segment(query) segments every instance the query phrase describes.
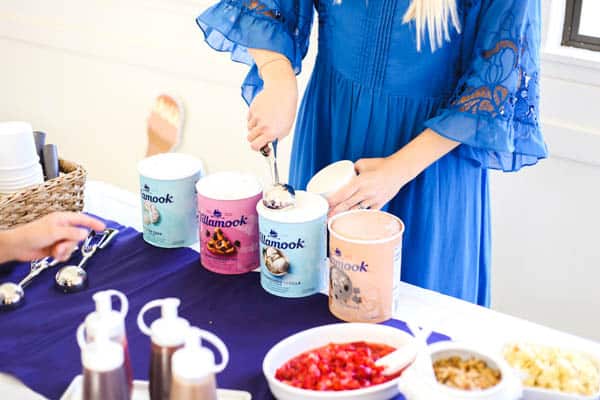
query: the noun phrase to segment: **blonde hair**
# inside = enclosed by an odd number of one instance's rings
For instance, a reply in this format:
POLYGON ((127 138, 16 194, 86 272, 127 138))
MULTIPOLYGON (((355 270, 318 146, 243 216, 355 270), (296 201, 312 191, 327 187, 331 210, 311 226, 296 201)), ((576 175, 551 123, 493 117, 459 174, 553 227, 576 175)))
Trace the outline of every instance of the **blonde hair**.
MULTIPOLYGON (((443 46, 444 41, 450 41, 450 34, 449 19, 456 31, 460 34, 461 30, 460 22, 458 16, 456 0, 412 0, 408 9, 403 18, 403 23, 409 23, 414 21, 416 26, 416 34, 417 50, 421 52, 422 43, 426 29, 428 34, 432 52, 443 46)), ((334 3, 341 4, 343 0, 334 0, 334 3)))
POLYGON ((458 16, 456 0, 412 0, 410 5, 403 19, 404 24, 414 21, 416 26, 416 35, 417 49, 420 51, 425 32, 427 31, 432 52, 443 46, 444 41, 450 41, 450 30, 449 23, 451 22, 455 30, 460 33, 461 31, 460 22, 458 16))

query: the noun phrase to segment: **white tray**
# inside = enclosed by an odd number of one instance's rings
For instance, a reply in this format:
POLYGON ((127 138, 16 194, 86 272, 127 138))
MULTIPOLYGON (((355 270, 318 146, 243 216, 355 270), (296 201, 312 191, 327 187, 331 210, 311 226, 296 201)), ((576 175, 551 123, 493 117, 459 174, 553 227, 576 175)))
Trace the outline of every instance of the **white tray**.
MULTIPOLYGON (((73 380, 61 398, 61 400, 80 400, 82 397, 82 375, 78 375, 73 380)), ((243 391, 239 391, 218 389, 218 400, 251 400, 252 398, 250 393, 243 391)), ((149 400, 148 385, 148 381, 143 381, 135 380, 133 391, 132 400, 149 400)))

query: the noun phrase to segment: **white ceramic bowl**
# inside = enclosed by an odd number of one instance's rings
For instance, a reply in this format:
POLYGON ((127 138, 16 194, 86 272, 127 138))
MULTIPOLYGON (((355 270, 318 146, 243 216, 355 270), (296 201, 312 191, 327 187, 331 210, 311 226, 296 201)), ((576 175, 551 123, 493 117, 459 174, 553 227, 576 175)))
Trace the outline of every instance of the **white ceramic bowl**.
POLYGON ((0 168, 5 169, 17 169, 26 168, 39 160, 36 150, 32 126, 24 122, 2 122, 0 125, 0 168))
POLYGON ((552 390, 528 388, 524 388, 522 400, 600 400, 600 392, 596 393, 597 394, 591 396, 587 396, 572 394, 564 393, 552 390))
MULTIPOLYGON (((588 396, 566 393, 555 390, 543 389, 527 387, 523 387, 523 395, 522 400, 600 400, 600 390, 596 393, 594 395, 588 396)), ((585 354, 593 360, 599 370, 600 370, 600 354, 592 353, 583 349, 569 348, 567 346, 567 350, 576 351, 585 354)), ((564 346, 552 344, 553 343, 541 343, 541 345, 558 348, 564 348, 564 346)), ((508 343, 519 343, 519 340, 515 340, 508 343)))
POLYGON ((440 359, 456 356, 466 359, 473 357, 485 361, 488 366, 501 372, 502 380, 495 386, 486 390, 476 391, 468 391, 452 388, 437 382, 436 377, 426 375, 424 366, 416 364, 407 370, 400 379, 399 384, 400 390, 408 400, 516 400, 521 398, 522 392, 522 387, 517 375, 502 358, 493 356, 472 346, 453 342, 441 342, 429 346, 432 363, 440 359))
POLYGON ((278 400, 388 400, 399 393, 398 384, 399 378, 369 388, 344 391, 315 391, 296 388, 281 382, 275 378, 276 370, 293 358, 307 351, 333 343, 347 343, 357 341, 362 341, 385 344, 397 348, 410 343, 414 340, 412 336, 396 328, 383 325, 356 323, 341 323, 318 327, 304 331, 289 337, 276 344, 266 355, 263 362, 263 372, 268 382, 271 391, 278 400))

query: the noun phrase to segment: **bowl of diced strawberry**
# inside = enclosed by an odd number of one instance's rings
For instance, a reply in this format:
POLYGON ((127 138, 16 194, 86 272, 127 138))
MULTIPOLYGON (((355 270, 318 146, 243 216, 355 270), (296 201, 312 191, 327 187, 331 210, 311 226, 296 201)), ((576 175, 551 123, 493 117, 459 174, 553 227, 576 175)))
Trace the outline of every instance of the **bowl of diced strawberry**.
POLYGON ((414 338, 406 332, 390 326, 358 323, 340 323, 306 330, 289 337, 276 344, 266 355, 263 362, 263 372, 275 397, 280 400, 389 400, 398 394, 398 381, 403 371, 390 375, 384 375, 382 367, 375 364, 377 360, 404 346, 413 344, 414 338))

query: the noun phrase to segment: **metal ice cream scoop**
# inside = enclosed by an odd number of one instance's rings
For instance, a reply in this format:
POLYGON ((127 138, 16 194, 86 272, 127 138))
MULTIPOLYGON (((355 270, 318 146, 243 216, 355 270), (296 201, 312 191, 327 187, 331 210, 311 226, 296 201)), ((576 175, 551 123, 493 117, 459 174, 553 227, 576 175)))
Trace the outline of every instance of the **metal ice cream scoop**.
POLYGON ((293 187, 288 184, 284 184, 280 183, 275 152, 276 152, 276 141, 263 147, 260 151, 262 155, 266 158, 269 165, 272 178, 272 185, 263 192, 263 203, 265 207, 272 209, 284 209, 295 205, 295 191, 293 187))
POLYGON ((92 230, 82 247, 81 252, 83 257, 78 265, 71 265, 63 267, 56 273, 55 280, 55 284, 58 289, 66 293, 71 293, 86 289, 88 282, 87 273, 84 268, 87 261, 96 253, 98 249, 104 249, 112 240, 119 230, 109 228, 100 234, 101 238, 94 244, 92 244, 98 235, 92 230))
POLYGON ((18 283, 7 282, 0 285, 0 309, 1 311, 17 308, 23 304, 25 300, 24 288, 36 277, 42 272, 59 264, 58 260, 47 257, 42 259, 31 262, 31 266, 29 274, 18 283))

